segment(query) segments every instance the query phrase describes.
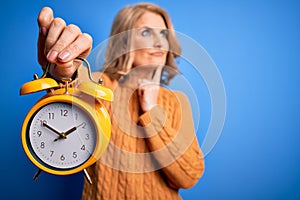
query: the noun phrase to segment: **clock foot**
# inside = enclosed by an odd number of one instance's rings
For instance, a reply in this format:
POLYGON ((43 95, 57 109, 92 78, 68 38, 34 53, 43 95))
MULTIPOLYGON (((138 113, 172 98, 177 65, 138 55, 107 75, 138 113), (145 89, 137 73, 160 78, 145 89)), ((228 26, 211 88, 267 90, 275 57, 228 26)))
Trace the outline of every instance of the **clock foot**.
POLYGON ((90 177, 86 169, 83 170, 85 177, 90 184, 92 184, 91 178, 90 177))
POLYGON ((39 176, 42 171, 40 168, 35 174, 33 178, 33 180, 36 180, 39 176))

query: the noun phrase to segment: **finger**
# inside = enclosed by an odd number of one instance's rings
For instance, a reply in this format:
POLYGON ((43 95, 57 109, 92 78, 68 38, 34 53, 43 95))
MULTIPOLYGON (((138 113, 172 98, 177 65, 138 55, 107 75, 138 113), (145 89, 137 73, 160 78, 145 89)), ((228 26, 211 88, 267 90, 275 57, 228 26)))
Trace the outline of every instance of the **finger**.
POLYGON ((162 68, 164 67, 161 65, 159 65, 155 70, 153 74, 152 79, 153 82, 160 83, 162 68))
POLYGON ((143 88, 151 83, 149 80, 145 79, 138 79, 138 85, 139 89, 143 88))
POLYGON ((46 58, 44 53, 45 45, 45 41, 47 33, 53 19, 53 13, 52 9, 48 7, 43 7, 45 8, 42 8, 38 16, 37 20, 39 28, 38 45, 38 60, 41 66, 44 66, 46 62, 46 58))
POLYGON ((71 78, 73 74, 74 74, 77 69, 77 67, 80 65, 74 65, 76 64, 72 61, 65 63, 59 63, 54 65, 49 69, 49 73, 56 79, 58 80, 62 80, 64 78, 71 78))
POLYGON ((38 20, 37 18, 39 29, 40 27, 40 33, 45 37, 47 33, 53 19, 53 12, 51 8, 49 7, 46 7, 42 8, 38 16, 38 20))
POLYGON ((45 48, 44 52, 47 57, 48 61, 53 62, 55 62, 58 54, 58 52, 50 51, 52 48, 57 42, 60 36, 64 30, 66 26, 66 24, 64 20, 60 18, 54 18, 52 22, 48 31, 47 37, 45 43, 45 48))
POLYGON ((138 87, 141 88, 145 88, 147 86, 152 86, 150 85, 154 86, 152 85, 158 86, 158 82, 150 81, 146 79, 138 79, 138 87))
POLYGON ((75 25, 71 24, 69 25, 63 29, 63 31, 55 43, 51 48, 48 54, 47 53, 47 57, 50 62, 54 62, 57 60, 57 56, 68 46, 81 34, 81 30, 75 25))
POLYGON ((85 33, 83 33, 78 36, 74 42, 73 42, 62 51, 58 56, 58 60, 61 62, 68 62, 74 59, 79 56, 84 57, 86 57, 89 53, 91 51, 92 45, 92 38, 89 34, 85 33))
POLYGON ((143 88, 139 88, 138 91, 138 96, 140 96, 140 97, 144 95, 144 89, 143 88))

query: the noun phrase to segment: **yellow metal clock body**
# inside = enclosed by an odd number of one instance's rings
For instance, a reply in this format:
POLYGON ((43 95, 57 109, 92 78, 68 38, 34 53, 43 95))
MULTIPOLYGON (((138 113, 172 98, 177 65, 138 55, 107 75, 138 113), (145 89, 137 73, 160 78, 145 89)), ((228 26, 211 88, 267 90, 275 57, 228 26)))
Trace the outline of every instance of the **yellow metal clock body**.
POLYGON ((54 79, 46 77, 51 64, 47 63, 46 70, 41 78, 35 75, 35 80, 23 84, 20 90, 20 95, 23 95, 46 90, 48 93, 38 100, 28 112, 22 124, 21 137, 23 148, 27 156, 35 166, 40 169, 33 179, 36 179, 40 172, 43 171, 57 175, 67 175, 76 173, 83 170, 90 183, 90 178, 85 169, 97 161, 106 149, 109 143, 111 131, 111 126, 110 117, 106 109, 100 100, 113 101, 113 94, 111 90, 92 80, 89 64, 84 58, 76 58, 85 62, 87 66, 90 80, 82 83, 79 86, 70 88, 69 85, 70 79, 60 80, 66 83, 65 87, 60 88, 58 84, 54 79))
POLYGON ((40 169, 49 173, 59 175, 66 175, 75 173, 83 170, 97 161, 105 150, 109 142, 110 136, 110 119, 106 110, 102 104, 96 100, 92 100, 84 94, 59 94, 56 90, 56 94, 49 94, 39 100, 30 110, 26 116, 23 123, 21 137, 24 150, 29 159, 40 169), (85 97, 85 100, 80 99, 85 97), (82 95, 84 97, 78 97, 82 95))

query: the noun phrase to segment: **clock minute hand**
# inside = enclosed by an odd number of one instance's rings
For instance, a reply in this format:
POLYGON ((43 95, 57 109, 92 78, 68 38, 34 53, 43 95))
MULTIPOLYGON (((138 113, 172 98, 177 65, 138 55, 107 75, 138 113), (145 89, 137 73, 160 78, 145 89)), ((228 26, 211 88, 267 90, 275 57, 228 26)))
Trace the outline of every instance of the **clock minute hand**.
POLYGON ((64 138, 67 137, 63 134, 59 132, 47 124, 47 123, 44 122, 41 124, 47 128, 60 136, 60 137, 64 138))

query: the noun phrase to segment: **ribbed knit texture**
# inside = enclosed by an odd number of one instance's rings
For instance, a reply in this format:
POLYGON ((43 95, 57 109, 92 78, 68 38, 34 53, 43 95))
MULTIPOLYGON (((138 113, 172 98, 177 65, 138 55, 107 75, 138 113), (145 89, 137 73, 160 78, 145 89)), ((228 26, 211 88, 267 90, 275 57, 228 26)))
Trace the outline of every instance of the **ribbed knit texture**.
MULTIPOLYGON (((178 193, 178 189, 192 187, 198 180, 201 176, 204 170, 204 160, 195 136, 189 105, 184 95, 161 88, 158 97, 158 105, 148 112, 142 113, 139 108, 137 92, 130 88, 120 87, 116 81, 112 81, 107 76, 101 75, 104 80, 104 85, 114 90, 114 99, 113 103, 103 102, 107 109, 111 117, 112 127, 110 145, 100 159, 94 165, 90 166, 87 170, 92 179, 93 184, 91 186, 85 179, 82 197, 83 200, 116 200, 129 199, 154 200, 159 199, 166 200, 173 199, 171 200, 181 199, 178 193), (187 112, 189 116, 180 117, 187 112)), ((99 72, 93 76, 99 76, 99 72)))

